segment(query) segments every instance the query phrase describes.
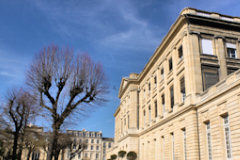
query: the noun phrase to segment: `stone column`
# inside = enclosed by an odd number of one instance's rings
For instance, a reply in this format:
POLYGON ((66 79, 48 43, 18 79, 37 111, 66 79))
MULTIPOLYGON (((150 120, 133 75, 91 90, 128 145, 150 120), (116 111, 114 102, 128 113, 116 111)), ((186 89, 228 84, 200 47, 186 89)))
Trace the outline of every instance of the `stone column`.
POLYGON ((236 47, 237 51, 237 58, 240 59, 240 39, 238 39, 236 47))
POLYGON ((202 81, 201 68, 200 55, 199 40, 198 33, 192 32, 183 37, 183 46, 184 58, 185 76, 186 92, 187 96, 201 93, 203 89, 202 88, 202 81))
POLYGON ((227 75, 226 57, 225 49, 224 44, 223 38, 221 37, 215 37, 215 39, 216 45, 215 43, 216 49, 216 55, 218 56, 218 60, 220 65, 219 74, 219 80, 220 80, 224 79, 227 75))
POLYGON ((177 77, 177 64, 179 59, 178 58, 178 50, 175 46, 174 49, 172 52, 173 68, 173 79, 174 83, 173 81, 174 89, 174 104, 175 102, 174 106, 175 105, 174 108, 176 109, 175 107, 178 106, 179 102, 179 81, 177 77))

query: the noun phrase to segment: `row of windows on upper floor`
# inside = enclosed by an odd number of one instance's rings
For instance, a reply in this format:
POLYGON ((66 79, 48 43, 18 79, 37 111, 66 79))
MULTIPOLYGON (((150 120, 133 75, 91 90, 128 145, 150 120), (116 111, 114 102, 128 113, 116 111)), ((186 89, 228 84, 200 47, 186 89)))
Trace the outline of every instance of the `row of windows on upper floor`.
MULTIPOLYGON (((166 107, 165 101, 166 103, 165 99, 166 97, 164 93, 162 93, 161 98, 160 97, 162 109, 163 110, 159 111, 158 101, 157 98, 154 102, 154 114, 155 118, 159 115, 161 114, 158 112, 161 112, 163 116, 166 111, 165 105, 166 107)), ((185 82, 184 78, 185 77, 181 78, 179 84, 180 82, 180 91, 179 91, 181 96, 181 100, 183 104, 184 103, 186 95, 185 88, 185 82)), ((174 85, 170 86, 169 91, 170 95, 169 99, 170 101, 168 102, 170 102, 169 106, 171 107, 171 110, 173 110, 175 103, 174 90, 174 86, 172 86, 174 85)), ((152 108, 150 104, 148 107, 148 118, 149 118, 148 122, 149 124, 152 120, 152 112, 151 114, 152 108)), ((143 112, 143 122, 145 126, 147 124, 146 115, 146 109, 144 109, 143 112)))
POLYGON ((101 133, 93 132, 89 132, 75 131, 68 131, 68 133, 72 133, 70 134, 74 136, 85 137, 94 137, 92 138, 96 137, 100 137, 98 138, 102 137, 102 134, 101 133))
MULTIPOLYGON (((202 54, 213 55, 217 55, 214 53, 213 44, 213 40, 209 39, 202 38, 201 41, 201 52, 202 54)), ((237 55, 237 43, 230 42, 226 42, 225 45, 226 57, 231 58, 240 58, 237 55)))
MULTIPOLYGON (((84 156, 83 160, 85 157, 86 159, 90 158, 90 159, 94 158, 94 154, 92 153, 84 153, 84 156)), ((77 157, 79 160, 82 159, 82 157, 83 157, 82 153, 83 154, 82 152, 81 152, 77 154, 78 156, 77 157)), ((101 154, 97 153, 95 155, 95 159, 99 159, 100 158, 99 155, 101 154)), ((68 154, 68 158, 72 157, 71 156, 71 152, 69 150, 68 154)))
MULTIPOLYGON (((86 143, 92 143, 92 145, 95 141, 98 145, 101 141, 98 139, 79 139, 79 141, 78 139, 79 143, 85 142, 86 143)), ((74 142, 77 142, 77 140, 75 137, 74 142)), ((108 142, 103 142, 103 146, 104 145, 108 142)), ((110 141, 109 143, 111 143, 110 141)))
MULTIPOLYGON (((201 51, 199 51, 203 54, 208 55, 215 55, 213 52, 213 41, 209 39, 206 39, 202 38, 201 41, 201 51)), ((230 58, 234 58, 234 59, 238 58, 237 53, 237 43, 233 43, 227 42, 225 43, 226 57, 230 58)), ((203 85, 204 90, 210 87, 212 84, 209 85, 208 82, 205 83, 205 77, 210 76, 210 78, 212 73, 215 74, 216 71, 210 71, 211 73, 209 74, 210 73, 206 70, 205 69, 205 73, 203 73, 204 87, 203 85)), ((179 60, 182 60, 183 58, 183 49, 182 44, 178 49, 178 56, 179 60)), ((171 56, 168 60, 168 71, 171 72, 173 68, 173 63, 172 58, 171 56)), ((164 78, 164 67, 161 67, 160 73, 161 75, 161 80, 165 79, 164 78)), ((154 87, 158 86, 157 85, 157 76, 156 74, 153 78, 154 87)), ((235 71, 237 69, 227 68, 228 74, 229 74, 235 71)), ((148 81, 148 91, 151 91, 152 86, 150 81, 149 83, 148 81)), ((146 90, 144 87, 143 92, 145 98, 146 96, 146 90)), ((213 84, 217 84, 215 83, 219 81, 214 81, 213 84)), ((214 78, 217 79, 219 78, 214 78)), ((210 81, 209 83, 211 83, 210 81)))
MULTIPOLYGON (((182 44, 178 49, 178 57, 179 61, 183 59, 183 49, 182 44)), ((173 63, 172 58, 171 56, 168 60, 168 71, 171 72, 172 72, 173 68, 173 63)), ((164 67, 162 66, 160 70, 161 78, 162 81, 164 78, 164 67)), ((157 85, 157 76, 156 74, 153 78, 153 79, 154 86, 152 87, 156 87, 157 85)), ((151 91, 152 86, 150 81, 148 84, 148 91, 151 91)), ((145 98, 146 91, 145 87, 143 90, 144 96, 145 98)))
MULTIPOLYGON (((166 111, 166 107, 165 101, 166 103, 165 97, 166 99, 165 93, 162 93, 161 96, 160 100, 158 101, 158 99, 154 100, 154 113, 155 119, 159 114, 160 116, 160 112, 161 112, 163 116, 166 111), (159 109, 159 107, 161 105, 162 106, 162 110, 159 109), (159 101, 160 103, 160 104, 159 106, 158 103, 159 101)), ((150 104, 148 107, 148 108, 143 110, 143 124, 146 125, 147 125, 146 114, 147 111, 148 113, 148 122, 149 124, 152 120, 152 108, 150 104)), ((184 77, 182 77, 179 82, 180 88, 179 92, 180 92, 181 97, 181 102, 184 103, 186 95, 185 88, 185 81, 184 77)), ((173 110, 175 103, 175 98, 174 87, 172 84, 169 88, 170 98, 169 100, 170 104, 168 104, 171 108, 171 110, 173 110)), ((128 115, 121 119, 121 133, 123 133, 124 129, 124 128, 128 127, 129 129, 130 123, 130 118, 129 113, 128 115)))

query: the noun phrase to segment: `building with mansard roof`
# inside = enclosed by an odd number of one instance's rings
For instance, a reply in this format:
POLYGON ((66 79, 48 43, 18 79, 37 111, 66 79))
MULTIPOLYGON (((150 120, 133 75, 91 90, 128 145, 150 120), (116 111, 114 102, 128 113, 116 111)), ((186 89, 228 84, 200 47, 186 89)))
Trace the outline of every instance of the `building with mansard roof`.
POLYGON ((114 154, 118 155, 119 151, 134 152, 137 154, 137 160, 172 160, 176 159, 180 160, 231 159, 240 159, 240 90, 240 48, 240 18, 217 13, 204 11, 192 8, 184 8, 171 28, 144 68, 140 74, 133 73, 123 78, 120 86, 119 93, 120 104, 115 113, 115 125, 114 146, 107 154, 107 158, 114 154))

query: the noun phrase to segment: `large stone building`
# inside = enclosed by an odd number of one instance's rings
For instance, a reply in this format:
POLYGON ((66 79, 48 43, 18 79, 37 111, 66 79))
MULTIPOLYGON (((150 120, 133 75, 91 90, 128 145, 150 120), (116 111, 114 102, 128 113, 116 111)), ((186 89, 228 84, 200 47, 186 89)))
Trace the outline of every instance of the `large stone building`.
POLYGON ((136 152, 139 160, 203 160, 240 159, 240 71, 236 71, 240 68, 240 18, 224 15, 217 13, 203 11, 191 8, 185 8, 180 14, 161 43, 140 74, 133 73, 128 77, 122 79, 119 92, 120 104, 115 113, 115 143, 112 149, 108 153, 108 158, 122 150, 127 152, 132 151, 136 152))
MULTIPOLYGON (((71 134, 73 139, 74 137, 74 141, 79 142, 85 141, 86 145, 86 148, 81 152, 76 155, 73 159, 74 160, 106 160, 106 150, 112 147, 113 143, 113 139, 111 138, 102 137, 102 133, 101 131, 97 132, 91 131, 81 130, 83 131, 73 130, 68 130, 67 132, 70 136, 71 134)), ((66 152, 67 156, 64 156, 69 158, 70 157, 69 152, 66 152)))

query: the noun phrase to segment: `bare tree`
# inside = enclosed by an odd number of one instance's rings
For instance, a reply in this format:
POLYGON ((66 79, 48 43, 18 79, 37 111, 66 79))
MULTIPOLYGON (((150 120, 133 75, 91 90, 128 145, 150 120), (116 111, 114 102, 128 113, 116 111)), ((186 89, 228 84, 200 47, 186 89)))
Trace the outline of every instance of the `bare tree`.
POLYGON ((33 152, 38 149, 43 147, 44 146, 46 141, 45 138, 43 130, 41 127, 33 126, 27 126, 25 129, 23 139, 23 150, 24 148, 27 152, 27 160, 29 160, 32 153, 33 152))
POLYGON ((86 113, 86 109, 88 109, 90 105, 83 105, 102 101, 105 94, 107 90, 107 86, 105 82, 105 76, 101 64, 93 62, 88 55, 81 55, 79 54, 74 56, 73 51, 69 49, 63 49, 56 46, 50 46, 43 49, 37 56, 33 62, 27 74, 27 84, 33 88, 39 94, 39 98, 40 106, 45 109, 50 113, 52 120, 52 134, 51 141, 49 146, 47 159, 51 160, 53 156, 56 152, 57 141, 60 128, 66 119, 70 117, 75 113, 86 113))
POLYGON ((4 106, 4 115, 5 121, 9 123, 9 126, 12 126, 13 139, 12 154, 12 160, 19 159, 20 159, 21 155, 21 149, 19 149, 20 151, 19 158, 17 154, 20 136, 24 133, 24 129, 31 118, 34 118, 35 111, 34 106, 35 102, 36 102, 34 97, 29 93, 21 89, 18 90, 14 90, 10 92, 9 93, 7 97, 7 102, 4 106))

